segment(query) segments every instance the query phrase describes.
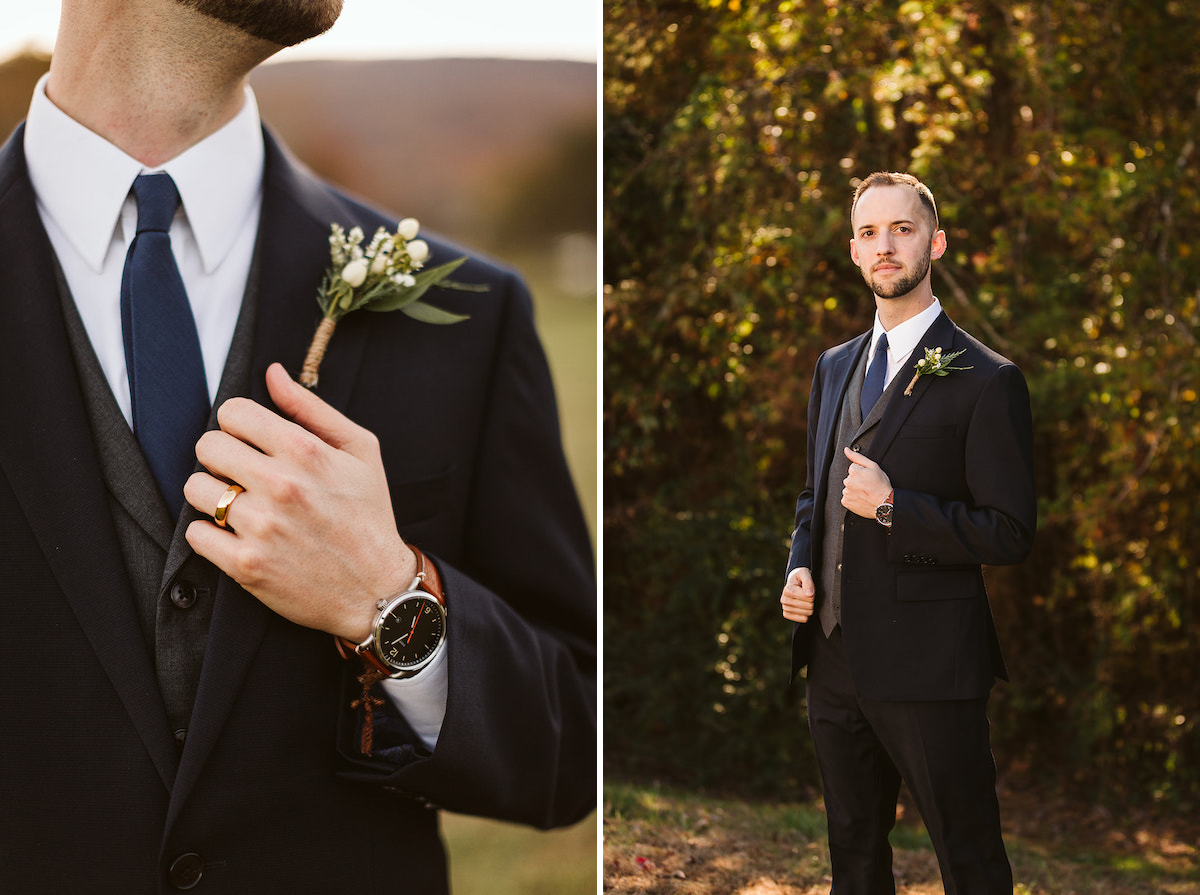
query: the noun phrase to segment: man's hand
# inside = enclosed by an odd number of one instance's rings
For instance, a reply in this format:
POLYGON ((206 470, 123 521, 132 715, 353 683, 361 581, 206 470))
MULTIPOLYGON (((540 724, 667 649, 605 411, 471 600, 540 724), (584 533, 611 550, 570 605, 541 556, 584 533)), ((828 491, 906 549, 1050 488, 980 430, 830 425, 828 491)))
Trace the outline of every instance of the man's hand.
POLYGON ((786 619, 796 622, 804 623, 811 617, 814 609, 815 595, 814 583, 809 569, 800 567, 789 572, 780 600, 783 610, 783 615, 786 619))
POLYGON ((374 602, 405 589, 415 576, 416 560, 397 532, 377 439, 291 379, 280 364, 273 364, 265 375, 271 398, 287 419, 246 398, 232 398, 217 410, 220 429, 205 433, 197 444, 196 455, 208 472, 193 473, 184 488, 188 502, 209 517, 231 482, 246 489, 229 505, 225 530, 204 519, 189 525, 186 538, 197 553, 209 559, 272 610, 298 624, 360 641, 367 636, 375 613, 374 602))
POLYGON ((855 514, 871 520, 875 520, 877 507, 886 501, 893 489, 888 477, 875 461, 849 448, 844 448, 845 454, 852 464, 848 474, 843 483, 842 505, 855 514))

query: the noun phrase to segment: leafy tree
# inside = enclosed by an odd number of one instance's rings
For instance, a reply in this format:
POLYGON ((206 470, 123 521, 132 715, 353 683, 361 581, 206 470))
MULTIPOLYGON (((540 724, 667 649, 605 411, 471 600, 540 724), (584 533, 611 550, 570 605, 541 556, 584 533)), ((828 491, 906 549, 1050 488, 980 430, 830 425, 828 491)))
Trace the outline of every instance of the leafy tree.
POLYGON ((1015 780, 1022 768, 1043 769, 1058 782, 1104 782, 1110 796, 1189 806, 1200 796, 1200 606, 1199 403, 1200 255, 1191 236, 1200 224, 1195 141, 1200 129, 1200 9, 1182 2, 1119 3, 889 0, 751 3, 735 0, 605 2, 605 282, 604 333, 606 752, 610 770, 764 789, 816 781, 786 678, 788 626, 777 607, 794 500, 804 481, 805 416, 812 368, 820 351, 868 328, 874 305, 847 253, 849 199, 855 180, 876 169, 911 170, 934 189, 951 250, 934 267, 934 288, 954 320, 1021 365, 1031 386, 1035 419, 1040 530, 1033 557, 1019 568, 988 570, 989 588, 1015 680, 993 694, 998 756, 1015 780))

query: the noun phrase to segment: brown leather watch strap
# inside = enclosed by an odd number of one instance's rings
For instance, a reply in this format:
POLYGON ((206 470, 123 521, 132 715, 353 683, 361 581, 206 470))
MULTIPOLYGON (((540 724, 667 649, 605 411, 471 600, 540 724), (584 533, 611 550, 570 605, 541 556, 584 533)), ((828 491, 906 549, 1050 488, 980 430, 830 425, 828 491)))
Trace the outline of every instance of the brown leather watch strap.
MULTIPOLYGON (((417 560, 416 586, 430 593, 444 608, 445 600, 441 579, 436 567, 421 550, 410 544, 408 546, 417 560)), ((360 655, 368 669, 382 670, 390 674, 392 669, 380 662, 367 647, 370 638, 361 645, 349 639, 335 635, 335 645, 342 659, 349 659, 351 654, 360 655)), ((382 599, 380 605, 391 601, 382 599)))
POLYGON ((445 601, 441 579, 436 567, 420 549, 410 544, 409 547, 417 559, 418 567, 417 576, 420 580, 420 586, 434 596, 445 607, 445 601))
MULTIPOLYGON (((348 660, 353 655, 359 655, 365 670, 357 679, 362 686, 362 696, 351 703, 351 709, 362 709, 364 713, 360 747, 363 755, 371 753, 373 741, 373 722, 375 709, 383 705, 383 698, 372 695, 371 691, 375 684, 391 676, 394 670, 382 662, 369 647, 374 631, 361 645, 343 637, 334 635, 335 645, 341 657, 348 660)), ((417 569, 415 587, 419 587, 435 597, 444 608, 445 602, 441 580, 435 565, 416 547, 407 545, 417 559, 417 569)), ((380 612, 390 602, 392 598, 379 600, 380 612)))

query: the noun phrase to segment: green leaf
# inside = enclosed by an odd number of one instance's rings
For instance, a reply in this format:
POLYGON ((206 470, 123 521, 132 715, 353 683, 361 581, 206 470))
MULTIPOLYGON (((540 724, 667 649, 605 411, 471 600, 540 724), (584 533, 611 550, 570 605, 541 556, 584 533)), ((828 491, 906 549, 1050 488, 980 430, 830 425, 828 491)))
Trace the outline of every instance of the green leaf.
POLYGON ((418 299, 433 286, 438 284, 466 260, 466 256, 435 268, 424 270, 414 276, 415 285, 402 289, 398 292, 385 295, 365 306, 367 310, 381 312, 402 309, 418 299))
POLYGON ((469 319, 469 315, 462 315, 450 312, 422 302, 413 302, 399 309, 405 314, 421 322, 435 324, 454 324, 469 319))

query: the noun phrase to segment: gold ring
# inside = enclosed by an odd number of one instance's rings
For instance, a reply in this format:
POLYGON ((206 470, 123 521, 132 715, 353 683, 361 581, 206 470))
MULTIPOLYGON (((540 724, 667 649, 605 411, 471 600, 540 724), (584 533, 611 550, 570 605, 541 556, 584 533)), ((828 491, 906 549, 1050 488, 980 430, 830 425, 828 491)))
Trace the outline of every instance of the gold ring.
POLYGON ((226 520, 228 509, 234 500, 239 494, 244 492, 244 488, 236 484, 231 484, 223 494, 219 500, 213 517, 216 524, 224 529, 228 525, 226 520))

